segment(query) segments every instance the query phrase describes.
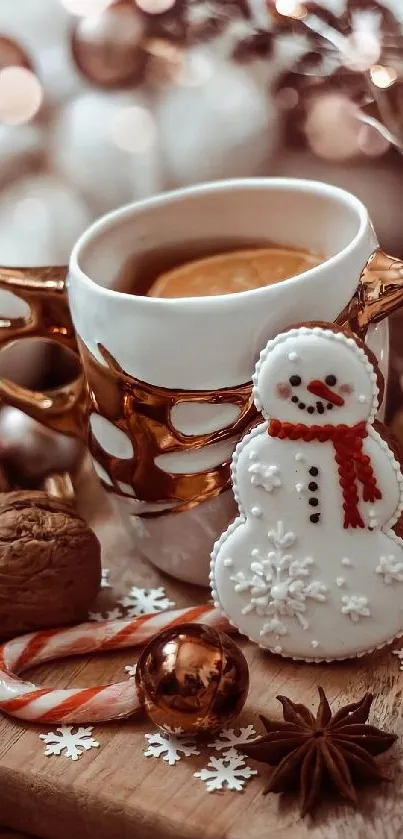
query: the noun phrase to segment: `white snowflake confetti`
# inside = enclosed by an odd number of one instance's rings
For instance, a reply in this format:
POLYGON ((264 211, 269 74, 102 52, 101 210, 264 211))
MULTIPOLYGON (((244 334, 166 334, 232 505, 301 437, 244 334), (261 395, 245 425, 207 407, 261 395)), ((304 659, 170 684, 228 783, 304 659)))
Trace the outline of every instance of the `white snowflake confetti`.
POLYGON ((225 729, 221 731, 218 738, 213 743, 208 744, 209 748, 213 748, 217 751, 234 747, 239 751, 243 752, 239 747, 256 739, 257 735, 253 725, 248 725, 247 727, 236 730, 234 729, 225 729))
POLYGON ((245 760, 233 747, 222 758, 212 757, 207 766, 194 774, 194 777, 199 778, 206 783, 207 791, 212 792, 225 788, 232 790, 241 792, 245 785, 246 781, 254 775, 258 774, 256 770, 252 769, 246 765, 245 760))
POLYGON ((262 487, 265 491, 270 493, 275 489, 279 488, 282 484, 278 467, 274 465, 267 465, 257 462, 253 462, 249 468, 248 471, 251 476, 251 485, 258 487, 262 487))
POLYGON ((126 665, 125 668, 124 667, 126 673, 128 674, 129 678, 131 678, 135 677, 136 669, 136 664, 132 665, 126 665))
POLYGON ((88 612, 88 617, 90 621, 114 621, 123 616, 122 610, 117 606, 113 609, 111 609, 107 612, 88 612))
POLYGON ((376 568, 376 573, 382 575, 384 583, 388 585, 394 582, 403 582, 403 562, 399 561, 394 555, 389 555, 387 556, 381 556, 379 565, 376 568))
POLYGON ((349 596, 345 595, 341 599, 342 604, 341 613, 349 617, 355 624, 363 617, 370 617, 371 615, 370 609, 368 608, 369 602, 366 597, 358 595, 353 595, 349 596))
POLYGON ((133 618, 144 614, 155 613, 166 610, 175 606, 174 602, 169 600, 166 595, 165 589, 161 587, 154 589, 146 589, 133 586, 129 591, 128 595, 122 598, 119 602, 123 607, 127 608, 127 616, 133 618))
POLYGON ((268 531, 268 539, 276 550, 268 552, 266 557, 262 557, 257 549, 252 550, 252 560, 249 574, 238 572, 230 578, 235 584, 235 592, 250 592, 250 600, 243 610, 244 615, 254 610, 258 616, 271 618, 262 626, 261 635, 272 633, 277 637, 287 634, 288 630, 284 618, 295 618, 303 629, 307 629, 309 625, 304 615, 306 611, 306 600, 310 599, 320 602, 326 601, 327 587, 318 580, 308 581, 314 561, 311 557, 296 560, 287 550, 297 541, 294 533, 285 531, 283 522, 279 521, 276 530, 268 531))
POLYGON ((102 568, 101 573, 101 589, 112 588, 111 584, 109 583, 110 569, 108 568, 102 568))
POLYGON ((144 756, 161 758, 171 766, 177 763, 181 758, 180 752, 185 757, 193 755, 199 755, 200 751, 196 747, 195 739, 187 735, 181 734, 181 729, 175 729, 171 732, 155 732, 151 734, 146 734, 145 737, 148 742, 148 746, 144 751, 144 756))
POLYGON ((100 744, 92 737, 93 726, 84 727, 80 727, 73 733, 73 725, 62 725, 54 731, 38 736, 46 743, 45 756, 59 755, 63 752, 63 756, 70 758, 74 761, 78 760, 84 751, 88 751, 92 748, 98 748, 100 744))

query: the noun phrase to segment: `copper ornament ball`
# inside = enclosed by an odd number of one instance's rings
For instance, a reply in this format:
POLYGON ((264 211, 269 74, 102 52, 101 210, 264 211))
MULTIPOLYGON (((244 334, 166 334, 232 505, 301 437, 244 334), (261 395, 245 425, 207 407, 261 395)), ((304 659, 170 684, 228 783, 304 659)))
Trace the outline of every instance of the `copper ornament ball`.
POLYGON ((142 80, 147 59, 147 55, 143 45, 145 34, 145 23, 143 17, 131 5, 118 1, 99 14, 80 18, 74 28, 71 43, 73 58, 80 72, 93 84, 103 89, 117 89, 136 84, 142 80))
POLYGON ((248 665, 242 652, 230 637, 214 628, 200 624, 184 624, 163 631, 149 643, 140 656, 137 664, 135 680, 139 698, 151 720, 162 729, 182 729, 183 733, 199 734, 217 731, 228 725, 240 712, 247 698, 249 683, 248 665))

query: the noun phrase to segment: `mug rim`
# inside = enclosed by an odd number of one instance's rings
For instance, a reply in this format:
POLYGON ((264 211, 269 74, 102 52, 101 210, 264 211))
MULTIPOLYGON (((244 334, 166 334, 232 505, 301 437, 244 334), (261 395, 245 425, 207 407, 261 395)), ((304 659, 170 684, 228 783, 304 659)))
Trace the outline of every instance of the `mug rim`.
POLYGON ((281 286, 286 285, 289 290, 308 277, 314 277, 327 267, 337 267, 356 247, 370 223, 368 210, 358 197, 346 190, 330 183, 300 178, 276 177, 253 177, 228 179, 192 185, 156 194, 147 198, 124 205, 101 216, 88 226, 76 241, 70 256, 68 273, 93 290, 110 297, 118 298, 125 302, 136 298, 136 303, 150 307, 190 308, 231 306, 235 299, 240 303, 277 287, 279 283, 227 294, 167 298, 142 295, 134 295, 100 285, 87 274, 80 266, 80 258, 85 247, 105 230, 115 226, 129 217, 141 215, 142 211, 176 203, 187 197, 222 191, 243 190, 271 191, 277 189, 285 192, 298 191, 338 200, 340 204, 354 209, 359 219, 358 231, 348 244, 335 254, 322 262, 294 276, 281 280, 281 286))

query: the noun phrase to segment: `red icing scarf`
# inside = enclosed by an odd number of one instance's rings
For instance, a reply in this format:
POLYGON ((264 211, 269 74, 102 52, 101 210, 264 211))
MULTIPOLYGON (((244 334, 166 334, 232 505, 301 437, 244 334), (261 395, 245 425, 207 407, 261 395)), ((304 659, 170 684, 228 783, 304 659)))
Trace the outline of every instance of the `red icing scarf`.
POLYGON ((383 497, 378 487, 369 456, 362 452, 362 441, 368 434, 366 423, 362 422, 352 426, 342 425, 320 425, 307 426, 303 424, 294 424, 273 419, 269 422, 268 435, 282 439, 325 442, 331 441, 333 445, 343 499, 344 521, 343 527, 361 528, 365 526, 358 508, 359 497, 357 483, 361 481, 363 488, 363 501, 372 502, 383 497))

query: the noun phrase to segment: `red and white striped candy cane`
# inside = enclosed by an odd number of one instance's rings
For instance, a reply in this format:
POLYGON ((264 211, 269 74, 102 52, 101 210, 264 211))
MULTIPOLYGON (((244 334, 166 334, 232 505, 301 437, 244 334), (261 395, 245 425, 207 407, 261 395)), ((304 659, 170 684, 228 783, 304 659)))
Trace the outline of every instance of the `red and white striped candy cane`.
POLYGON ((141 708, 133 681, 129 679, 123 682, 99 687, 67 689, 62 690, 36 686, 19 678, 17 674, 30 667, 44 662, 78 654, 116 650, 140 645, 150 640, 162 630, 184 623, 202 623, 230 632, 231 627, 214 606, 208 604, 141 616, 133 620, 108 620, 98 623, 84 623, 72 628, 41 631, 10 640, 0 647, 0 710, 9 715, 37 723, 69 723, 100 722, 129 716, 141 708))

